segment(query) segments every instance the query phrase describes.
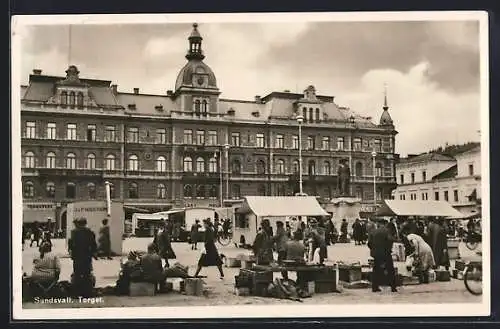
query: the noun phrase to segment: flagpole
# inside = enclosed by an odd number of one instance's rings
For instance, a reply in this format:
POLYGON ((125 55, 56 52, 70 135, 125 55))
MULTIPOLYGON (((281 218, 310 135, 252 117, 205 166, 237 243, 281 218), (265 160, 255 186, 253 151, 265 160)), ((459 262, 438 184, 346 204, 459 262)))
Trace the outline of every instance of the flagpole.
POLYGON ((220 184, 220 192, 219 190, 220 198, 220 206, 222 209, 223 205, 223 181, 222 162, 222 153, 220 149, 219 152, 219 166, 220 184))
POLYGON ((68 66, 71 65, 71 23, 68 28, 68 66))

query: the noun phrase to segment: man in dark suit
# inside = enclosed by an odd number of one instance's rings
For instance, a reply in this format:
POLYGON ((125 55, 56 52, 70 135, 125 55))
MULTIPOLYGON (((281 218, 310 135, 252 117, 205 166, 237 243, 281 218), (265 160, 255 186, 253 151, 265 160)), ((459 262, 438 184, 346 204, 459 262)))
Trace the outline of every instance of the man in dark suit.
POLYGON ((372 292, 381 292, 380 286, 384 276, 384 269, 386 270, 389 279, 389 283, 392 292, 397 292, 396 285, 396 281, 394 265, 391 254, 394 237, 389 232, 386 226, 386 220, 380 220, 377 224, 377 228, 371 232, 368 241, 368 246, 370 249, 370 254, 374 261, 372 276, 372 292))

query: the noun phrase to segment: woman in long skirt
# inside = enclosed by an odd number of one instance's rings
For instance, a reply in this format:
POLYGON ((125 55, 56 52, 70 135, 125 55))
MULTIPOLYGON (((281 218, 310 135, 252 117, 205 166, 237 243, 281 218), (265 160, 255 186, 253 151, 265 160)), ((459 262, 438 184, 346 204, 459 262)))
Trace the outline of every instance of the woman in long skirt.
POLYGON ((215 244, 215 232, 213 227, 208 219, 204 220, 203 224, 205 228, 204 237, 204 250, 201 255, 198 262, 198 266, 195 275, 195 277, 199 275, 199 273, 203 267, 213 266, 217 266, 220 274, 220 278, 223 279, 224 275, 222 267, 222 260, 219 254, 215 244))

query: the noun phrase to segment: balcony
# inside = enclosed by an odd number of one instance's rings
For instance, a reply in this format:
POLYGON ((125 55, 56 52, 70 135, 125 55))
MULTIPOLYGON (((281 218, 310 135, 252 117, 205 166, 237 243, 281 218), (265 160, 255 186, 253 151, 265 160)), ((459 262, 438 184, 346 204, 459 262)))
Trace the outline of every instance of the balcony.
MULTIPOLYGON (((354 183, 373 183, 373 176, 352 176, 351 178, 351 182, 354 183)), ((376 183, 396 183, 396 179, 397 178, 393 177, 376 176, 376 183)))
POLYGON ((86 177, 103 178, 103 173, 102 169, 78 169, 56 168, 42 168, 38 169, 40 176, 49 176, 72 177, 86 177))
POLYGON ((35 177, 39 176, 39 172, 38 169, 34 168, 22 168, 22 176, 25 177, 35 177))
POLYGON ((186 183, 191 183, 202 182, 205 184, 219 184, 220 182, 220 173, 216 172, 185 172, 182 176, 182 181, 186 183))
POLYGON ((220 152, 223 148, 223 146, 211 145, 183 145, 181 148, 183 153, 186 155, 193 154, 198 154, 202 153, 213 154, 217 152, 220 152))

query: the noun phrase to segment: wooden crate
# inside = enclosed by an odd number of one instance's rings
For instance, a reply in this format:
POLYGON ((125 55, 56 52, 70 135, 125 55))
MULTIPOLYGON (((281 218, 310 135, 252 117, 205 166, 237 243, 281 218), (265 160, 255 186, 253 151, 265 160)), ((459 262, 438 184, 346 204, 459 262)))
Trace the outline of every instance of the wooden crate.
POLYGON ((436 275, 436 281, 443 282, 451 281, 450 280, 450 272, 446 270, 437 270, 435 271, 436 275))
POLYGON ((241 260, 240 260, 236 258, 225 258, 225 266, 229 268, 237 268, 241 267, 241 260))
POLYGON ((242 260, 241 263, 241 267, 245 269, 252 269, 254 264, 255 264, 255 261, 253 260, 242 260))
POLYGON ((362 279, 362 270, 361 265, 340 265, 338 266, 339 274, 339 280, 341 281, 348 282, 352 282, 361 281, 362 279))
POLYGON ((203 293, 203 283, 202 279, 198 278, 186 278, 185 280, 184 278, 185 287, 185 291, 186 295, 197 296, 201 296, 203 293))
POLYGON ((324 266, 326 267, 320 269, 314 273, 314 280, 317 281, 322 281, 326 282, 331 281, 337 282, 338 271, 336 267, 330 266, 324 266))
POLYGON ((129 296, 154 296, 156 292, 156 288, 154 284, 145 282, 131 282, 129 286, 129 296))
POLYGON ((456 260, 455 262, 455 266, 453 267, 459 271, 463 271, 465 268, 465 262, 461 260, 456 260))
POLYGON ((325 282, 321 281, 316 281, 315 284, 315 293, 330 293, 335 292, 337 291, 337 287, 336 282, 329 281, 325 282))
POLYGON ((273 282, 273 271, 257 271, 245 269, 241 268, 239 274, 239 280, 243 282, 248 282, 249 288, 252 295, 262 296, 266 295, 269 284, 273 282))

